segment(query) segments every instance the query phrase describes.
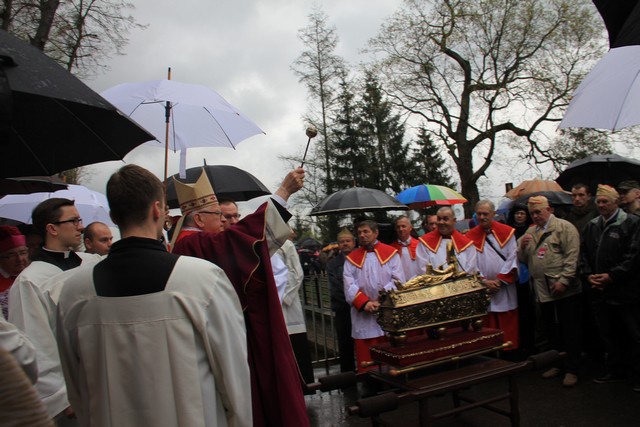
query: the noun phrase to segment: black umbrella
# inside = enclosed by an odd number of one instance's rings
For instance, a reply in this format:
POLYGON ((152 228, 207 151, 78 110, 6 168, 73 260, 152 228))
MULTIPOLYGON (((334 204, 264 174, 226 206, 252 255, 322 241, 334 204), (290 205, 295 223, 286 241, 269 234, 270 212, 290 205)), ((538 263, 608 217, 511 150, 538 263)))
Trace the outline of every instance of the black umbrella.
POLYGON ((10 194, 29 194, 39 192, 55 192, 55 191, 67 189, 67 185, 59 178, 43 176, 33 176, 31 177, 9 178, 0 178, 0 197, 10 194))
POLYGON ((184 183, 195 183, 204 169, 210 181, 217 196, 233 199, 235 201, 246 201, 261 196, 271 194, 269 190, 253 175, 243 170, 233 166, 223 165, 204 165, 206 166, 193 167, 186 170, 186 179, 181 179, 178 174, 171 176, 167 185, 167 204, 172 208, 178 208, 179 205, 175 189, 174 178, 184 183))
POLYGON ((156 138, 133 122, 91 89, 39 50, 0 29, 0 151, 2 155, 0 163, 0 177, 14 177, 32 175, 51 175, 72 168, 112 160, 121 160, 131 149, 144 142, 156 138))
POLYGON ((560 174, 556 180, 564 189, 570 190, 573 185, 577 183, 583 183, 588 185, 594 195, 598 184, 607 184, 615 187, 616 185, 625 180, 640 180, 640 161, 633 159, 624 157, 614 154, 607 155, 591 155, 579 160, 573 162, 560 174))
POLYGON ((571 206, 572 204, 572 197, 570 193, 559 191, 539 191, 541 192, 536 192, 526 195, 514 200, 511 206, 521 206, 526 207, 528 201, 530 197, 537 196, 544 196, 548 199, 549 203, 552 207, 571 206))
POLYGON ((361 187, 352 187, 352 188, 341 190, 328 196, 315 206, 311 211, 310 215, 325 215, 335 213, 350 213, 367 212, 383 210, 405 210, 409 209, 407 205, 402 204, 393 197, 379 190, 361 187))

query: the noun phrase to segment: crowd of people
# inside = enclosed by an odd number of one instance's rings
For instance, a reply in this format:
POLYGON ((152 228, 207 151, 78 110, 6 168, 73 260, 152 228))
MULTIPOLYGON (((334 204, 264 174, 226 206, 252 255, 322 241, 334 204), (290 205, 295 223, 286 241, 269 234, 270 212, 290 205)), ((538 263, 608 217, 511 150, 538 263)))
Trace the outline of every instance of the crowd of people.
POLYGON ((447 247, 453 247, 460 268, 470 274, 477 273, 490 295, 488 313, 483 319, 483 326, 502 330, 507 344, 500 357, 519 361, 533 354, 551 349, 567 352, 562 363, 547 370, 542 374, 544 378, 562 377, 562 386, 572 387, 577 384, 586 357, 604 362, 604 372, 600 375, 594 374, 593 382, 600 384, 624 381, 630 382, 634 391, 640 392, 640 221, 640 184, 636 181, 623 181, 615 187, 599 184, 594 198, 586 184, 575 184, 571 190, 573 204, 569 210, 555 209, 544 196, 531 196, 526 205, 512 206, 504 222, 498 222, 494 203, 483 199, 475 205, 474 227, 462 233, 456 229, 457 221, 452 207, 441 207, 435 215, 426 215, 421 222, 422 234, 415 231, 409 218, 403 215, 395 220, 396 240, 387 245, 379 241, 378 225, 372 221, 363 221, 354 225, 355 235, 345 227, 337 236, 340 253, 329 262, 327 270, 340 354, 340 370, 365 372, 372 364, 369 348, 385 340, 385 334, 375 320, 380 290, 395 289, 395 281, 402 283, 426 272, 428 267, 448 268, 447 247))
POLYGON ((136 165, 126 165, 111 176, 106 186, 111 216, 122 237, 114 243, 111 231, 105 224, 91 224, 85 228, 72 199, 50 198, 36 207, 32 213, 33 227, 42 242, 30 260, 26 238, 16 227, 0 226, 0 270, 3 314, 0 318, 0 368, 4 389, 14 400, 1 410, 15 425, 170 426, 309 426, 304 397, 313 374, 298 291, 302 283, 302 269, 292 242, 286 200, 303 186, 304 172, 301 167, 289 173, 269 201, 241 221, 234 200, 218 200, 205 173, 195 184, 175 183, 182 215, 174 227, 170 247, 167 242, 164 186, 152 173, 136 165))
MULTIPOLYGON (((167 221, 163 184, 148 170, 129 164, 114 173, 107 184, 110 213, 122 236, 116 243, 107 224, 93 223, 85 227, 72 199, 52 198, 41 203, 32 211, 33 228, 41 241, 31 256, 26 237, 15 227, 0 225, 0 372, 6 392, 15 399, 10 416, 29 425, 280 426, 308 426, 304 397, 314 379, 299 291, 304 275, 288 222, 287 200, 303 186, 304 172, 300 167, 287 175, 275 194, 257 210, 241 219, 235 200, 218 199, 205 173, 194 184, 175 182, 182 217, 176 222, 167 221)), ((396 240, 386 244, 380 241, 378 224, 370 219, 357 220, 352 231, 344 227, 337 236, 338 253, 328 261, 327 271, 343 372, 364 372, 372 366, 371 347, 387 340, 376 319, 379 290, 389 290, 433 268, 447 268, 452 247, 459 269, 478 275, 491 298, 483 326, 503 330, 506 345, 502 357, 516 359, 551 348, 566 352, 563 362, 542 373, 546 379, 561 376, 564 387, 577 385, 585 354, 604 360, 606 371, 592 380, 599 384, 627 381, 640 393, 640 186, 637 181, 623 181, 616 188, 599 184, 594 198, 585 184, 572 186, 573 207, 560 215, 544 196, 530 196, 526 206, 513 206, 505 223, 497 221, 495 204, 485 199, 475 204, 475 227, 460 233, 453 208, 444 206, 422 220, 420 232, 414 230, 410 218, 401 215, 395 222, 396 240)))

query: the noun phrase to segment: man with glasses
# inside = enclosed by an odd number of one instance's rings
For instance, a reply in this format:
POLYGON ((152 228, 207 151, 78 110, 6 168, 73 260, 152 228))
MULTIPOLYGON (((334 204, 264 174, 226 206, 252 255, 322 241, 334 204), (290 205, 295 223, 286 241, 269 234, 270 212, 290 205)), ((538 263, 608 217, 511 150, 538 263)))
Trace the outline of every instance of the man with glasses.
POLYGON ((236 224, 240 221, 241 216, 238 211, 238 207, 235 201, 229 198, 219 198, 220 209, 226 221, 224 224, 225 230, 232 226, 236 224))
POLYGON ((245 316, 251 380, 251 394, 254 426, 275 425, 303 427, 309 425, 301 384, 301 379, 284 321, 280 300, 271 267, 270 257, 288 238, 290 230, 286 222, 291 215, 285 209, 288 198, 303 186, 304 171, 299 168, 288 174, 270 200, 253 213, 225 230, 226 219, 206 173, 202 173, 195 184, 186 184, 176 180, 175 187, 183 216, 176 226, 176 231, 171 245, 173 253, 198 257, 212 262, 224 270, 237 292, 245 316))
MULTIPOLYGON (((576 275, 580 246, 580 240, 577 229, 569 222, 555 217, 545 196, 533 196, 528 199, 528 209, 534 224, 518 241, 518 258, 528 266, 544 336, 553 349, 567 352, 567 356, 564 360, 564 376, 563 383, 564 387, 573 387, 577 382, 577 375, 580 363, 582 340, 582 302, 580 297, 581 287, 576 275)), ((551 378, 559 376, 563 371, 558 367, 553 367, 542 374, 543 378, 551 378)), ((549 349, 542 347, 541 351, 549 349)))
POLYGON ((62 198, 52 198, 42 202, 33 209, 32 216, 34 229, 43 239, 43 244, 36 251, 31 264, 16 278, 9 295, 9 321, 15 325, 26 334, 36 348, 39 374, 35 387, 50 417, 63 425, 72 414, 69 405, 54 333, 55 306, 59 293, 48 286, 57 274, 77 267, 86 260, 99 261, 99 257, 92 254, 76 253, 73 249, 79 246, 82 240, 83 224, 73 200, 62 198))

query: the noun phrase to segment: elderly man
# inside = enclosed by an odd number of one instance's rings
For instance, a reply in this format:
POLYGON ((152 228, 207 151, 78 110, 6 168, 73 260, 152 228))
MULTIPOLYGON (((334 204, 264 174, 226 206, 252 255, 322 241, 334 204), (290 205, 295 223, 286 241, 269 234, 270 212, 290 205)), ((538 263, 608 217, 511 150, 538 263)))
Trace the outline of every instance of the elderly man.
POLYGON ((354 250, 355 246, 355 239, 353 235, 347 228, 343 228, 337 235, 337 241, 340 252, 329 261, 327 267, 327 272, 330 291, 330 296, 331 308, 335 315, 334 324, 338 338, 338 346, 340 357, 340 372, 351 372, 355 371, 354 355, 354 343, 351 334, 352 329, 351 322, 351 305, 345 301, 343 276, 343 272, 346 256, 354 250))
POLYGON ((169 254, 160 240, 165 220, 163 185, 152 173, 136 165, 126 165, 111 176, 107 184, 107 195, 113 219, 120 229, 122 239, 114 244, 107 258, 92 267, 84 267, 65 280, 58 304, 57 336, 70 399, 82 426, 252 426, 251 404, 246 397, 250 384, 244 321, 238 297, 224 272, 214 264, 199 259, 169 254))
POLYGON ((299 168, 288 174, 270 200, 257 210, 228 229, 224 231, 226 221, 207 175, 203 173, 195 184, 184 184, 176 180, 175 187, 183 216, 176 226, 174 237, 173 253, 194 256, 212 261, 224 270, 237 292, 245 315, 251 380, 251 394, 254 426, 272 425, 293 426, 305 426, 309 424, 301 386, 301 379, 287 331, 269 257, 289 238, 290 230, 285 220, 291 216, 284 207, 289 197, 303 186, 304 171, 299 168))
POLYGON ((448 256, 447 249, 448 244, 451 243, 460 266, 463 270, 471 274, 477 272, 476 257, 476 251, 472 241, 455 229, 456 217, 450 206, 440 208, 437 212, 437 229, 420 237, 421 244, 416 249, 417 264, 418 271, 425 273, 427 265, 431 265, 435 268, 445 267, 448 266, 447 260, 448 256))
POLYGON ((619 195, 615 189, 606 185, 599 185, 596 195, 596 204, 600 215, 588 223, 582 235, 581 256, 581 271, 590 287, 590 293, 597 325, 607 353, 606 366, 607 374, 593 380, 597 383, 608 383, 622 381, 630 374, 634 391, 640 393, 640 217, 625 212, 617 207, 619 195), (629 357, 625 357, 627 348, 631 349, 629 357))
POLYGON ((620 195, 619 206, 628 213, 632 213, 636 215, 640 215, 640 182, 633 180, 627 180, 619 183, 617 187, 617 191, 620 195))
POLYGON ((397 236, 397 240, 391 243, 391 246, 395 248, 399 253, 404 274, 405 280, 409 280, 421 274, 425 274, 425 271, 418 271, 417 266, 416 249, 420 241, 411 237, 411 232, 413 231, 413 227, 408 217, 403 215, 399 217, 396 221, 395 227, 397 236))
POLYGON ((83 232, 84 238, 85 252, 93 254, 97 254, 102 256, 108 254, 109 251, 112 245, 113 236, 111 231, 107 225, 101 222, 96 221, 88 225, 83 232))
POLYGON ((351 305, 352 337, 355 341, 355 349, 358 373, 370 369, 362 364, 372 361, 370 347, 383 341, 384 333, 376 321, 375 313, 379 307, 378 296, 380 291, 396 289, 394 279, 404 283, 404 276, 397 250, 390 246, 377 241, 379 231, 376 221, 366 220, 360 222, 357 228, 359 247, 347 255, 343 273, 345 300, 351 305))
POLYGON ((16 277, 29 265, 28 249, 26 245, 26 239, 15 226, 0 226, 0 305, 4 318, 8 319, 8 301, 10 289, 14 282, 16 277))
POLYGON ((77 252, 71 250, 81 243, 83 227, 79 213, 72 200, 61 198, 52 198, 42 202, 33 210, 32 219, 35 230, 43 237, 43 246, 37 250, 30 265, 18 276, 10 290, 9 301, 9 315, 8 320, 24 332, 36 348, 39 374, 35 387, 50 416, 63 423, 72 413, 67 400, 67 395, 54 334, 54 307, 57 300, 57 293, 49 285, 56 275, 79 266, 90 260, 95 262, 100 258, 95 255, 77 252))
MULTIPOLYGON (((540 314, 540 321, 545 337, 554 348, 568 352, 564 364, 565 375, 563 381, 563 386, 572 387, 577 383, 582 341, 582 305, 580 297, 581 287, 576 275, 580 246, 580 240, 577 230, 572 224, 553 215, 547 199, 543 196, 535 196, 528 199, 528 209, 534 224, 518 241, 518 256, 521 261, 527 264, 540 314)), ((555 367, 543 373, 543 378, 552 378, 561 374, 561 368, 555 367)))
POLYGON ((503 330, 505 339, 511 342, 510 350, 519 349, 519 331, 517 293, 516 287, 518 276, 517 246, 515 236, 515 229, 495 221, 495 206, 491 201, 481 200, 476 204, 475 213, 479 225, 470 230, 465 236, 473 240, 477 253, 477 266, 482 277, 482 281, 492 295, 488 314, 483 320, 485 326, 503 330))
POLYGON ((588 185, 582 183, 578 183, 573 185, 571 189, 572 199, 572 207, 565 219, 575 226, 579 233, 581 233, 588 222, 597 216, 598 212, 595 205, 592 200, 592 196, 590 191, 588 185))

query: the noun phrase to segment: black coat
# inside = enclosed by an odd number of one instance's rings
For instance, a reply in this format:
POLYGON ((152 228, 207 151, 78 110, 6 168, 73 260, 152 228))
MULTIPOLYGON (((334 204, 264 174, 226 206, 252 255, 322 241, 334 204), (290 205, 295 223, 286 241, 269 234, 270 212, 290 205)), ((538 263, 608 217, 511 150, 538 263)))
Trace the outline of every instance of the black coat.
MULTIPOLYGON (((636 303, 640 301, 640 217, 628 214, 620 209, 614 219, 605 225, 602 217, 598 216, 587 223, 581 237, 580 272, 584 275, 604 273, 608 273, 613 281, 603 291, 591 290, 595 301, 602 300, 611 303, 636 303)), ((582 281, 588 286, 586 278, 582 281)))

